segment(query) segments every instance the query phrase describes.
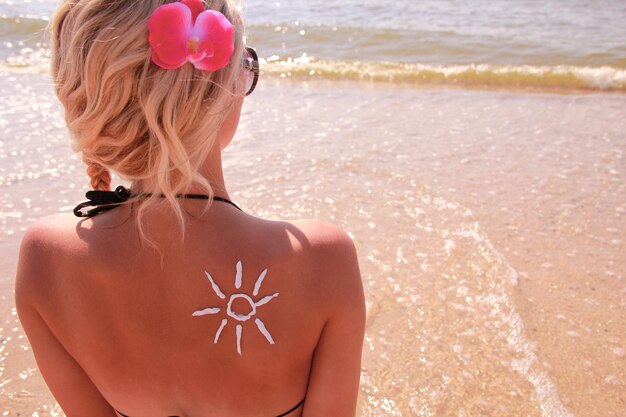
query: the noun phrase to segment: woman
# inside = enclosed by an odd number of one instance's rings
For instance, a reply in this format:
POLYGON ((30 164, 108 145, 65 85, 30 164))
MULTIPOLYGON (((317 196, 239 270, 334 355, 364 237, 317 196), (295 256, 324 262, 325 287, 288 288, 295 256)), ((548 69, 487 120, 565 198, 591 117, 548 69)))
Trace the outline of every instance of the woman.
POLYGON ((244 96, 252 91, 259 73, 254 52, 243 44, 243 23, 232 0, 170 2, 161 0, 121 1, 99 0, 63 0, 52 22, 53 42, 52 74, 76 151, 81 152, 95 191, 87 194, 90 200, 75 209, 81 220, 68 213, 46 217, 29 228, 22 242, 16 285, 16 304, 40 369, 54 396, 69 417, 262 416, 346 417, 355 415, 365 318, 364 298, 355 249, 349 237, 337 227, 318 221, 271 222, 244 213, 231 201, 223 180, 221 153, 235 135, 244 96), (129 181, 131 187, 110 192, 111 170, 129 181))

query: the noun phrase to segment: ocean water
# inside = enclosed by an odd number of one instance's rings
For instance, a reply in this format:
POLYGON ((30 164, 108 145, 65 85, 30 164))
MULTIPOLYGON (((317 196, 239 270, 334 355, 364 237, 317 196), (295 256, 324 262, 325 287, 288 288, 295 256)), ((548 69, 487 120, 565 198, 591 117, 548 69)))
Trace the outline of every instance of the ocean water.
MULTIPOLYGON (((225 173, 231 196, 245 211, 269 218, 322 218, 343 226, 353 238, 359 253, 368 310, 359 405, 361 417, 508 416, 551 417, 622 416, 625 388, 626 267, 623 256, 626 249, 626 137, 625 98, 618 94, 561 95, 409 88, 353 83, 264 79, 245 105, 238 136, 225 154, 225 173)), ((11 75, 0 109, 0 253, 0 415, 61 416, 38 372, 11 302, 18 243, 26 228, 37 218, 51 212, 68 211, 83 199, 88 183, 80 159, 70 152, 61 112, 48 84, 37 74, 11 75)))
MULTIPOLYGON (((626 91, 626 4, 621 0, 590 1, 586 0, 553 0, 541 2, 534 0, 470 0, 434 0, 426 1, 400 0, 384 3, 372 0, 341 0, 331 3, 319 0, 265 1, 245 0, 241 4, 248 22, 248 44, 256 46, 265 60, 264 71, 285 77, 294 76, 339 79, 359 79, 416 84, 453 84, 465 86, 494 86, 500 88, 577 89, 626 91)), ((49 54, 44 34, 48 20, 56 4, 56 0, 0 0, 0 67, 46 66, 49 54)))
MULTIPOLYGON (((258 90, 246 100, 238 134, 225 155, 225 173, 231 196, 245 211, 269 218, 324 218, 346 228, 358 247, 368 310, 358 416, 448 417, 499 416, 557 417, 622 416, 626 397, 626 202, 626 48, 626 4, 622 1, 401 1, 384 4, 367 0, 265 2, 246 0, 243 5, 249 23, 248 40, 265 60, 258 90)), ((46 69, 50 53, 43 33, 56 1, 0 0, 0 293, 0 416, 62 416, 41 378, 14 310, 13 288, 18 246, 25 229, 40 216, 74 208, 89 186, 80 158, 70 152, 68 135, 46 69)))

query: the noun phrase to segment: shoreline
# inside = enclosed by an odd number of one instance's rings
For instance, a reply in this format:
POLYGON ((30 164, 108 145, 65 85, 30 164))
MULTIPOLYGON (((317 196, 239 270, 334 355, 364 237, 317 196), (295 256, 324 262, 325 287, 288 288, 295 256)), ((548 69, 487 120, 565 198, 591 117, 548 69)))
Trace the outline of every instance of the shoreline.
MULTIPOLYGON (((626 69, 603 67, 596 67, 584 68, 591 71, 607 69, 621 73, 621 81, 615 81, 619 85, 605 87, 597 85, 584 84, 589 81, 578 79, 573 75, 569 75, 571 79, 567 85, 562 85, 545 83, 540 80, 533 83, 532 77, 540 77, 531 74, 531 79, 519 83, 509 82, 505 79, 498 78, 498 66, 494 66, 496 78, 490 81, 486 80, 482 81, 477 75, 481 72, 472 68, 478 68, 484 65, 469 65, 470 70, 466 76, 455 74, 453 70, 460 65, 440 66, 434 66, 426 72, 434 76, 423 77, 417 75, 409 80, 406 77, 365 72, 357 78, 358 68, 351 69, 345 73, 329 73, 322 75, 316 70, 301 66, 295 65, 290 61, 282 61, 261 69, 261 78, 275 82, 301 82, 327 84, 337 83, 342 84, 354 84, 364 86, 379 86, 383 88, 392 88, 426 90, 451 90, 474 91, 505 92, 525 94, 553 94, 570 95, 593 94, 611 94, 620 96, 626 93, 626 69), (453 71, 451 77, 445 74, 449 71, 453 71)), ((22 74, 30 74, 47 76, 49 72, 49 66, 27 65, 8 65, 0 63, 0 76, 7 76, 22 74)), ((391 65, 410 65, 398 63, 387 63, 391 65)), ((358 64, 368 66, 367 61, 358 64)), ((386 63, 372 63, 384 66, 386 63)), ((514 70, 510 75, 516 75, 514 70)))
MULTIPOLYGON (((316 217, 335 222, 348 230, 357 242, 369 309, 359 408, 363 417, 380 416, 380 410, 408 416, 423 410, 442 416, 512 414, 522 410, 529 416, 601 415, 618 416, 624 400, 626 338, 618 331, 624 327, 626 266, 620 260, 626 235, 622 225, 626 214, 625 121, 623 115, 626 95, 601 92, 578 94, 541 94, 441 88, 408 88, 395 84, 324 81, 295 82, 264 78, 244 110, 240 132, 225 156, 225 173, 233 195, 249 212, 266 217, 316 217), (533 386, 532 378, 545 374, 557 400, 533 386), (509 267, 518 273, 517 285, 511 282, 509 267), (525 373, 518 370, 529 357, 531 362, 525 373), (522 328, 515 331, 516 316, 520 317, 522 328), (558 413, 545 412, 552 405, 558 413)), ((5 260, 0 273, 0 310, 7 318, 0 331, 5 349, 0 352, 0 363, 9 364, 0 374, 0 403, 9 416, 37 411, 41 417, 52 415, 50 398, 34 365, 12 310, 12 276, 22 229, 46 210, 66 208, 81 199, 88 186, 79 160, 70 156, 69 144, 48 78, 35 74, 20 74, 7 88, 9 101, 0 107, 0 126, 6 127, 0 138, 0 176, 3 205, 2 245, 5 260), (37 117, 21 120, 28 108, 37 117)))

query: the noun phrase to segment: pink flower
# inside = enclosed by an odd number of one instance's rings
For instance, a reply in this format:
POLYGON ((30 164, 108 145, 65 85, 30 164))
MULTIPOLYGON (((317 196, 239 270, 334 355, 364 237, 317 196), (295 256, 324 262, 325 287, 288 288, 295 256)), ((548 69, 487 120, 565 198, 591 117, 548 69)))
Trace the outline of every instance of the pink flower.
POLYGON ((225 16, 219 12, 212 10, 206 10, 202 0, 184 0, 180 2, 170 3, 159 7, 154 11, 149 21, 149 40, 152 50, 152 61, 158 66, 165 69, 175 69, 181 67, 187 62, 191 62, 197 69, 209 72, 216 71, 226 66, 229 62, 234 49, 234 28, 225 16))

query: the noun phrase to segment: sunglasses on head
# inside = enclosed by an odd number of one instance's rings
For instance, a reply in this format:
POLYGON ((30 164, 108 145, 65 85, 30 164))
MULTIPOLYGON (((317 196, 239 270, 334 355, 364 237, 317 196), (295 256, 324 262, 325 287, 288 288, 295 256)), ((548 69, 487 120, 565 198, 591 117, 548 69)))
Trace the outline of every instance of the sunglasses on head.
POLYGON ((254 90, 258 82, 259 74, 260 73, 258 56, 255 50, 250 47, 245 47, 245 55, 243 65, 245 71, 246 83, 246 96, 249 96, 254 90))

